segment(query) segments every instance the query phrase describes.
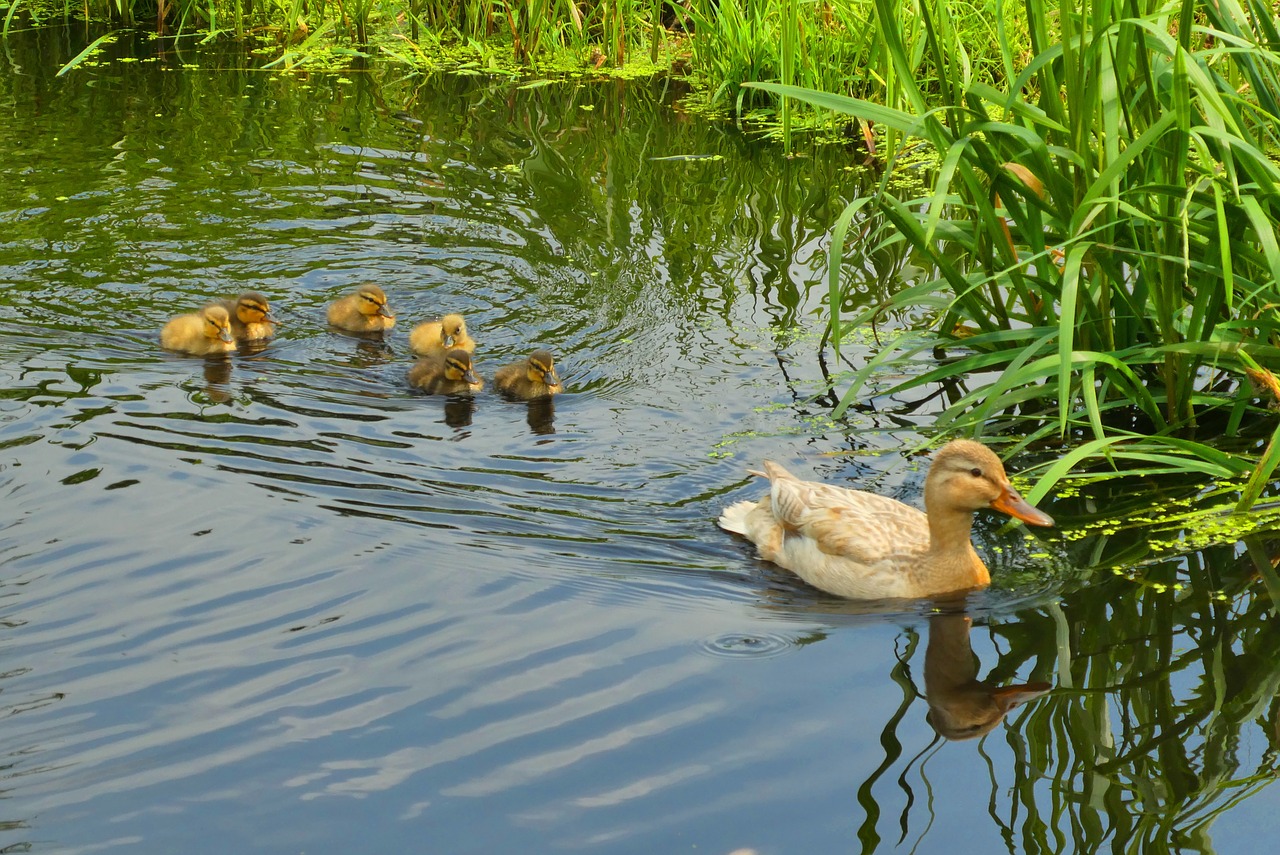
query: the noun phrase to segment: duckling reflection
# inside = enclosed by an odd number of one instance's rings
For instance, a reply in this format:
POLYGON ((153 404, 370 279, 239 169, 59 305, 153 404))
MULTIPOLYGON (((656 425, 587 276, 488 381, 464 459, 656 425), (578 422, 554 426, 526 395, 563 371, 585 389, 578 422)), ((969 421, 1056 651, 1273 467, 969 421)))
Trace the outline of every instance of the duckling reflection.
POLYGON ((230 382, 232 370, 232 362, 226 358, 217 357, 206 359, 203 372, 205 383, 205 392, 210 402, 217 403, 226 403, 232 400, 232 395, 230 389, 230 382))
POLYGON ((381 288, 372 283, 362 283, 357 289, 355 293, 339 299, 330 304, 327 310, 327 318, 330 325, 349 332, 364 333, 379 332, 393 328, 395 324, 395 318, 387 306, 387 297, 381 288))
POLYGON ((463 428, 471 425, 476 406, 475 398, 468 396, 451 396, 445 401, 443 411, 445 424, 452 428, 463 428))
POLYGON ((555 405, 552 397, 548 396, 527 402, 527 422, 532 433, 536 435, 549 435, 555 433, 554 421, 555 413, 555 405))
POLYGON ((924 674, 925 692, 929 708, 928 721, 938 734, 949 740, 964 740, 984 735, 994 729, 1011 709, 1051 691, 1051 684, 1040 682, 999 687, 977 679, 979 662, 970 645, 971 619, 962 615, 933 615, 929 619, 924 674))

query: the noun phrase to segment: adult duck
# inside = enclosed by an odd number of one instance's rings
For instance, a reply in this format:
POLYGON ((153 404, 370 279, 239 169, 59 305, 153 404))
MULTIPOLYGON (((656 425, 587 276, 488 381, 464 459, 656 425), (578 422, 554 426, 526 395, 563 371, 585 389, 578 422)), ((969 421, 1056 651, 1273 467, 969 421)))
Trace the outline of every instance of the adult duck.
POLYGON ((161 346, 169 350, 199 356, 227 353, 236 350, 236 343, 231 330, 229 313, 221 305, 211 304, 194 313, 181 315, 171 319, 162 327, 160 338, 161 346))
POLYGON ((364 283, 358 287, 355 293, 339 299, 330 304, 327 310, 327 318, 330 325, 350 332, 374 332, 388 330, 394 327, 395 317, 387 307, 387 297, 380 287, 372 283, 364 283))
POLYGON ((432 356, 441 355, 453 349, 461 349, 471 353, 475 353, 476 343, 469 335, 464 318, 459 314, 448 314, 437 320, 424 322, 418 325, 410 332, 409 343, 411 350, 418 356, 432 356))
POLYGON ((761 557, 785 568, 817 588, 848 599, 917 598, 984 587, 990 580, 989 572, 970 541, 974 511, 991 508, 1035 526, 1052 526, 1054 520, 1025 501, 1010 483, 1000 459, 986 447, 971 440, 955 440, 942 447, 935 456, 924 484, 925 513, 898 501, 867 492, 798 479, 778 464, 766 460, 763 472, 751 472, 770 480, 770 493, 757 502, 744 501, 728 506, 717 521, 721 528, 742 535, 755 544, 761 557))

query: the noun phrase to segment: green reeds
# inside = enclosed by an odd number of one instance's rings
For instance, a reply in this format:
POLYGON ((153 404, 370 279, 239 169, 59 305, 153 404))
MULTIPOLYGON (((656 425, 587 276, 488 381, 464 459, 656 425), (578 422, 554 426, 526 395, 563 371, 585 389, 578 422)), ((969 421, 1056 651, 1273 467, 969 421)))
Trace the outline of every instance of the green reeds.
MULTIPOLYGON (((886 391, 897 396, 943 382, 956 390, 936 420, 939 429, 978 434, 1011 429, 1023 435, 1022 443, 1088 442, 1080 459, 1160 469, 1174 461, 1224 478, 1249 472, 1253 458, 1223 453, 1200 441, 1201 434, 1237 433, 1263 411, 1246 376, 1247 358, 1280 370, 1276 308, 1280 303, 1280 167, 1268 156, 1280 134, 1277 40, 1237 6, 1222 4, 1213 27, 1196 26, 1194 2, 1137 2, 1118 7, 1102 0, 1056 7, 1026 6, 1036 56, 1003 88, 973 80, 953 56, 954 35, 935 13, 920 19, 940 78, 930 93, 915 82, 911 52, 893 28, 894 4, 877 0, 877 16, 906 109, 778 85, 761 88, 879 123, 931 144, 941 161, 934 188, 926 198, 900 200, 891 190, 892 161, 874 199, 857 201, 846 215, 874 237, 865 248, 833 244, 831 260, 832 307, 846 304, 841 259, 883 243, 906 242, 931 273, 845 322, 832 318, 836 332, 887 314, 931 310, 931 325, 876 355, 852 377, 840 408, 851 406, 881 368, 912 373, 886 391)), ((1278 456, 1269 453, 1253 480, 1266 482, 1278 456)), ((1042 496, 1063 471, 1054 469, 1032 491, 1042 496)), ((1018 67, 1013 44, 1001 42, 1006 67, 1018 67)))

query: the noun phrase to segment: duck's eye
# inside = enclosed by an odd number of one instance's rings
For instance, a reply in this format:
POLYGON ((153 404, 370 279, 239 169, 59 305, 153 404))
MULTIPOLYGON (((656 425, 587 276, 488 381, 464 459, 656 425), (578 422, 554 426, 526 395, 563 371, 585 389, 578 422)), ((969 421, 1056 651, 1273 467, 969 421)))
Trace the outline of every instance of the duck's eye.
POLYGON ((969 470, 969 474, 974 477, 978 478, 982 477, 983 473, 980 468, 974 467, 969 470))

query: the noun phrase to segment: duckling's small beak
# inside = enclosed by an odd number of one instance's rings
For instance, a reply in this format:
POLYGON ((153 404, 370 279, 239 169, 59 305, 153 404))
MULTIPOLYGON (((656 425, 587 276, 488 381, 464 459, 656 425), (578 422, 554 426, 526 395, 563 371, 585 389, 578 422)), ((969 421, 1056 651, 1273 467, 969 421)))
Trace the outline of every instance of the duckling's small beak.
POLYGON ((395 316, 390 312, 386 305, 383 305, 378 308, 377 314, 383 317, 390 319, 394 319, 395 316))
POLYGON ((219 330, 219 338, 224 342, 229 343, 235 341, 231 331, 227 326, 219 330))
POLYGON ((274 315, 269 312, 264 314, 263 321, 267 323, 278 325, 281 323, 274 315))
POLYGON ((1002 512, 1031 525, 1048 527, 1055 525, 1054 520, 1048 515, 1040 511, 1029 503, 1010 485, 1006 484, 1002 494, 989 505, 994 509, 1002 512))
POLYGON ((468 369, 463 376, 463 380, 469 384, 474 385, 481 383, 480 378, 476 375, 472 369, 468 369))
POLYGON ((544 373, 543 381, 547 386, 556 387, 560 386, 560 380, 554 370, 549 370, 544 373))
POLYGON ((443 338, 443 342, 446 347, 451 348, 454 346, 455 340, 453 336, 446 333, 443 338))

